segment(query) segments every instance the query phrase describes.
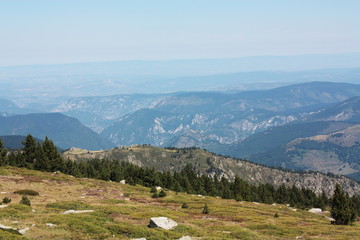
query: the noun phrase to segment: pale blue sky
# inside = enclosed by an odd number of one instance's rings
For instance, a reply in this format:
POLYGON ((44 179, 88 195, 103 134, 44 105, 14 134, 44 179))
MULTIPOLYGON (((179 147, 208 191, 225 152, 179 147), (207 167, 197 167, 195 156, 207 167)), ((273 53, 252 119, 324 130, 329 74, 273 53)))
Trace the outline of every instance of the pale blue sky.
POLYGON ((212 0, 70 0, 0 0, 0 65, 46 64, 141 59, 145 60, 156 59, 231 58, 247 56, 270 55, 282 55, 347 53, 360 52, 360 1, 356 0, 212 0))

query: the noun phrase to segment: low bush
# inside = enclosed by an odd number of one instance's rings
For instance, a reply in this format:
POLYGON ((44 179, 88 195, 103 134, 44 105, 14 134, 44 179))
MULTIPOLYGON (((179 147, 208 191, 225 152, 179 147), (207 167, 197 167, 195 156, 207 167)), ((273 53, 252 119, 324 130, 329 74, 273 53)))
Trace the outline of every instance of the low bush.
POLYGON ((14 194, 17 194, 31 196, 38 196, 39 194, 38 192, 33 190, 27 189, 22 189, 24 190, 19 190, 14 192, 14 194))
POLYGON ((22 198, 19 203, 24 205, 31 206, 30 200, 29 200, 27 196, 23 195, 22 198))
POLYGON ((6 197, 4 198, 3 198, 2 202, 5 204, 7 204, 11 202, 11 198, 6 197))
POLYGON ((48 208, 52 208, 64 210, 81 210, 90 209, 91 207, 91 206, 87 204, 82 202, 69 201, 66 201, 62 202, 50 203, 45 206, 48 208))

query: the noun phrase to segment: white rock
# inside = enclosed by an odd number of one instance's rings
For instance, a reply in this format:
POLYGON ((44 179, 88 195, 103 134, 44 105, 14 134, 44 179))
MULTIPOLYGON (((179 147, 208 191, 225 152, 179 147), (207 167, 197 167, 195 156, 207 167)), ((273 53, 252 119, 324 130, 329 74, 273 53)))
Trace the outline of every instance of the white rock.
POLYGON ((276 203, 274 203, 270 205, 275 206, 276 206, 276 203))
POLYGON ((146 240, 146 238, 137 238, 135 239, 130 239, 133 240, 146 240))
POLYGON ((158 190, 162 190, 162 187, 158 186, 155 188, 158 190))
POLYGON ((189 236, 184 236, 179 239, 180 240, 195 240, 189 236))
POLYGON ((1 192, 1 194, 7 194, 7 192, 1 192))
POLYGON ((7 226, 6 226, 2 224, 0 224, 0 228, 5 229, 11 229, 16 230, 14 228, 7 226))
POLYGON ((253 202, 253 204, 260 204, 257 202, 253 202))
POLYGON ((20 232, 18 233, 24 234, 29 230, 31 230, 27 227, 18 231, 20 232))
POLYGON ((56 226, 56 224, 50 223, 46 223, 45 225, 49 227, 51 227, 51 228, 56 226))
POLYGON ((332 222, 333 221, 335 221, 335 219, 330 217, 324 217, 327 219, 332 222))
POLYGON ((0 205, 0 208, 4 208, 9 206, 8 205, 0 205))
POLYGON ((172 229, 178 225, 176 222, 166 217, 155 217, 150 219, 150 224, 147 226, 150 228, 155 228, 157 227, 162 228, 168 230, 172 229))
POLYGON ((11 223, 15 223, 13 224, 18 223, 19 223, 19 221, 14 221, 11 223))
POLYGON ((126 181, 125 180, 121 180, 120 183, 122 184, 126 184, 126 181))
POLYGON ((64 214, 68 214, 75 213, 75 214, 80 213, 85 213, 94 212, 94 210, 68 210, 62 213, 64 214))
POLYGON ((313 208, 309 210, 308 211, 312 213, 317 213, 318 214, 322 213, 322 209, 318 208, 313 208))

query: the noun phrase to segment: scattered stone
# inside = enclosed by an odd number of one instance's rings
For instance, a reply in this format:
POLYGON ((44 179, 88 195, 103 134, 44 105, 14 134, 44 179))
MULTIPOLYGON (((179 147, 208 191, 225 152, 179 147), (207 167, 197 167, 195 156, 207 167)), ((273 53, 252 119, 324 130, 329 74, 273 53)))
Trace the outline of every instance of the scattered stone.
POLYGON ((7 194, 7 192, 1 192, 1 194, 7 194))
POLYGON ((31 229, 27 227, 26 228, 18 230, 18 231, 20 234, 24 234, 29 230, 31 229))
POLYGON ((33 209, 32 212, 36 212, 37 211, 33 209))
POLYGON ((162 190, 162 187, 158 186, 157 185, 156 190, 160 191, 158 190, 162 190))
POLYGON ((126 184, 126 181, 125 180, 121 180, 120 183, 122 184, 126 184))
POLYGON ((148 240, 145 238, 137 238, 135 239, 130 239, 133 240, 148 240))
POLYGON ((257 202, 253 202, 253 204, 260 204, 257 202))
POLYGON ((78 213, 85 213, 94 212, 94 210, 67 210, 66 212, 65 210, 63 214, 69 214, 73 213, 77 214, 78 213))
POLYGON ((5 229, 10 229, 17 230, 11 227, 7 226, 6 226, 2 224, 0 224, 0 228, 5 229))
POLYGON ((309 211, 309 212, 318 214, 322 213, 322 209, 318 208, 313 208, 307 211, 309 211))
POLYGON ((286 204, 287 207, 291 206, 289 205, 291 204, 286 204))
POLYGON ((232 233, 229 231, 223 231, 223 233, 230 234, 232 233))
POLYGON ((14 221, 11 223, 15 223, 13 224, 18 223, 19 223, 19 221, 14 221))
POLYGON ((189 236, 184 236, 179 239, 180 240, 195 240, 189 236))
POLYGON ((32 227, 35 227, 36 225, 37 224, 32 224, 32 227))
POLYGON ((332 222, 336 220, 330 217, 325 216, 326 219, 332 222))
POLYGON ((56 224, 50 223, 46 223, 45 225, 52 228, 56 226, 56 224))
POLYGON ((9 206, 8 205, 0 205, 0 208, 4 208, 9 206))
POLYGON ((162 228, 168 230, 172 229, 178 225, 176 222, 166 217, 155 217, 150 219, 150 222, 148 226, 150 228, 158 228, 156 227, 162 228))
POLYGON ((277 206, 276 203, 272 203, 274 204, 270 204, 273 206, 277 206))

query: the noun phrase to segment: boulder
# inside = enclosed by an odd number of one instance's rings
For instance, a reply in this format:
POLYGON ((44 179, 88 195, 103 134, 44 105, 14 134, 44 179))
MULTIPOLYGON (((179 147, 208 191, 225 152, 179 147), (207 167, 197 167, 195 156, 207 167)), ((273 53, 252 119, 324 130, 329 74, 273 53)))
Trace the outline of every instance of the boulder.
POLYGON ((150 219, 150 222, 148 226, 150 228, 158 228, 156 227, 162 228, 168 230, 172 229, 178 225, 176 222, 166 217, 155 217, 150 219))
POLYGON ((195 240, 189 236, 184 236, 179 239, 180 240, 195 240))
POLYGON ((318 214, 322 213, 322 209, 318 208, 313 208, 307 211, 309 211, 309 212, 318 214))

